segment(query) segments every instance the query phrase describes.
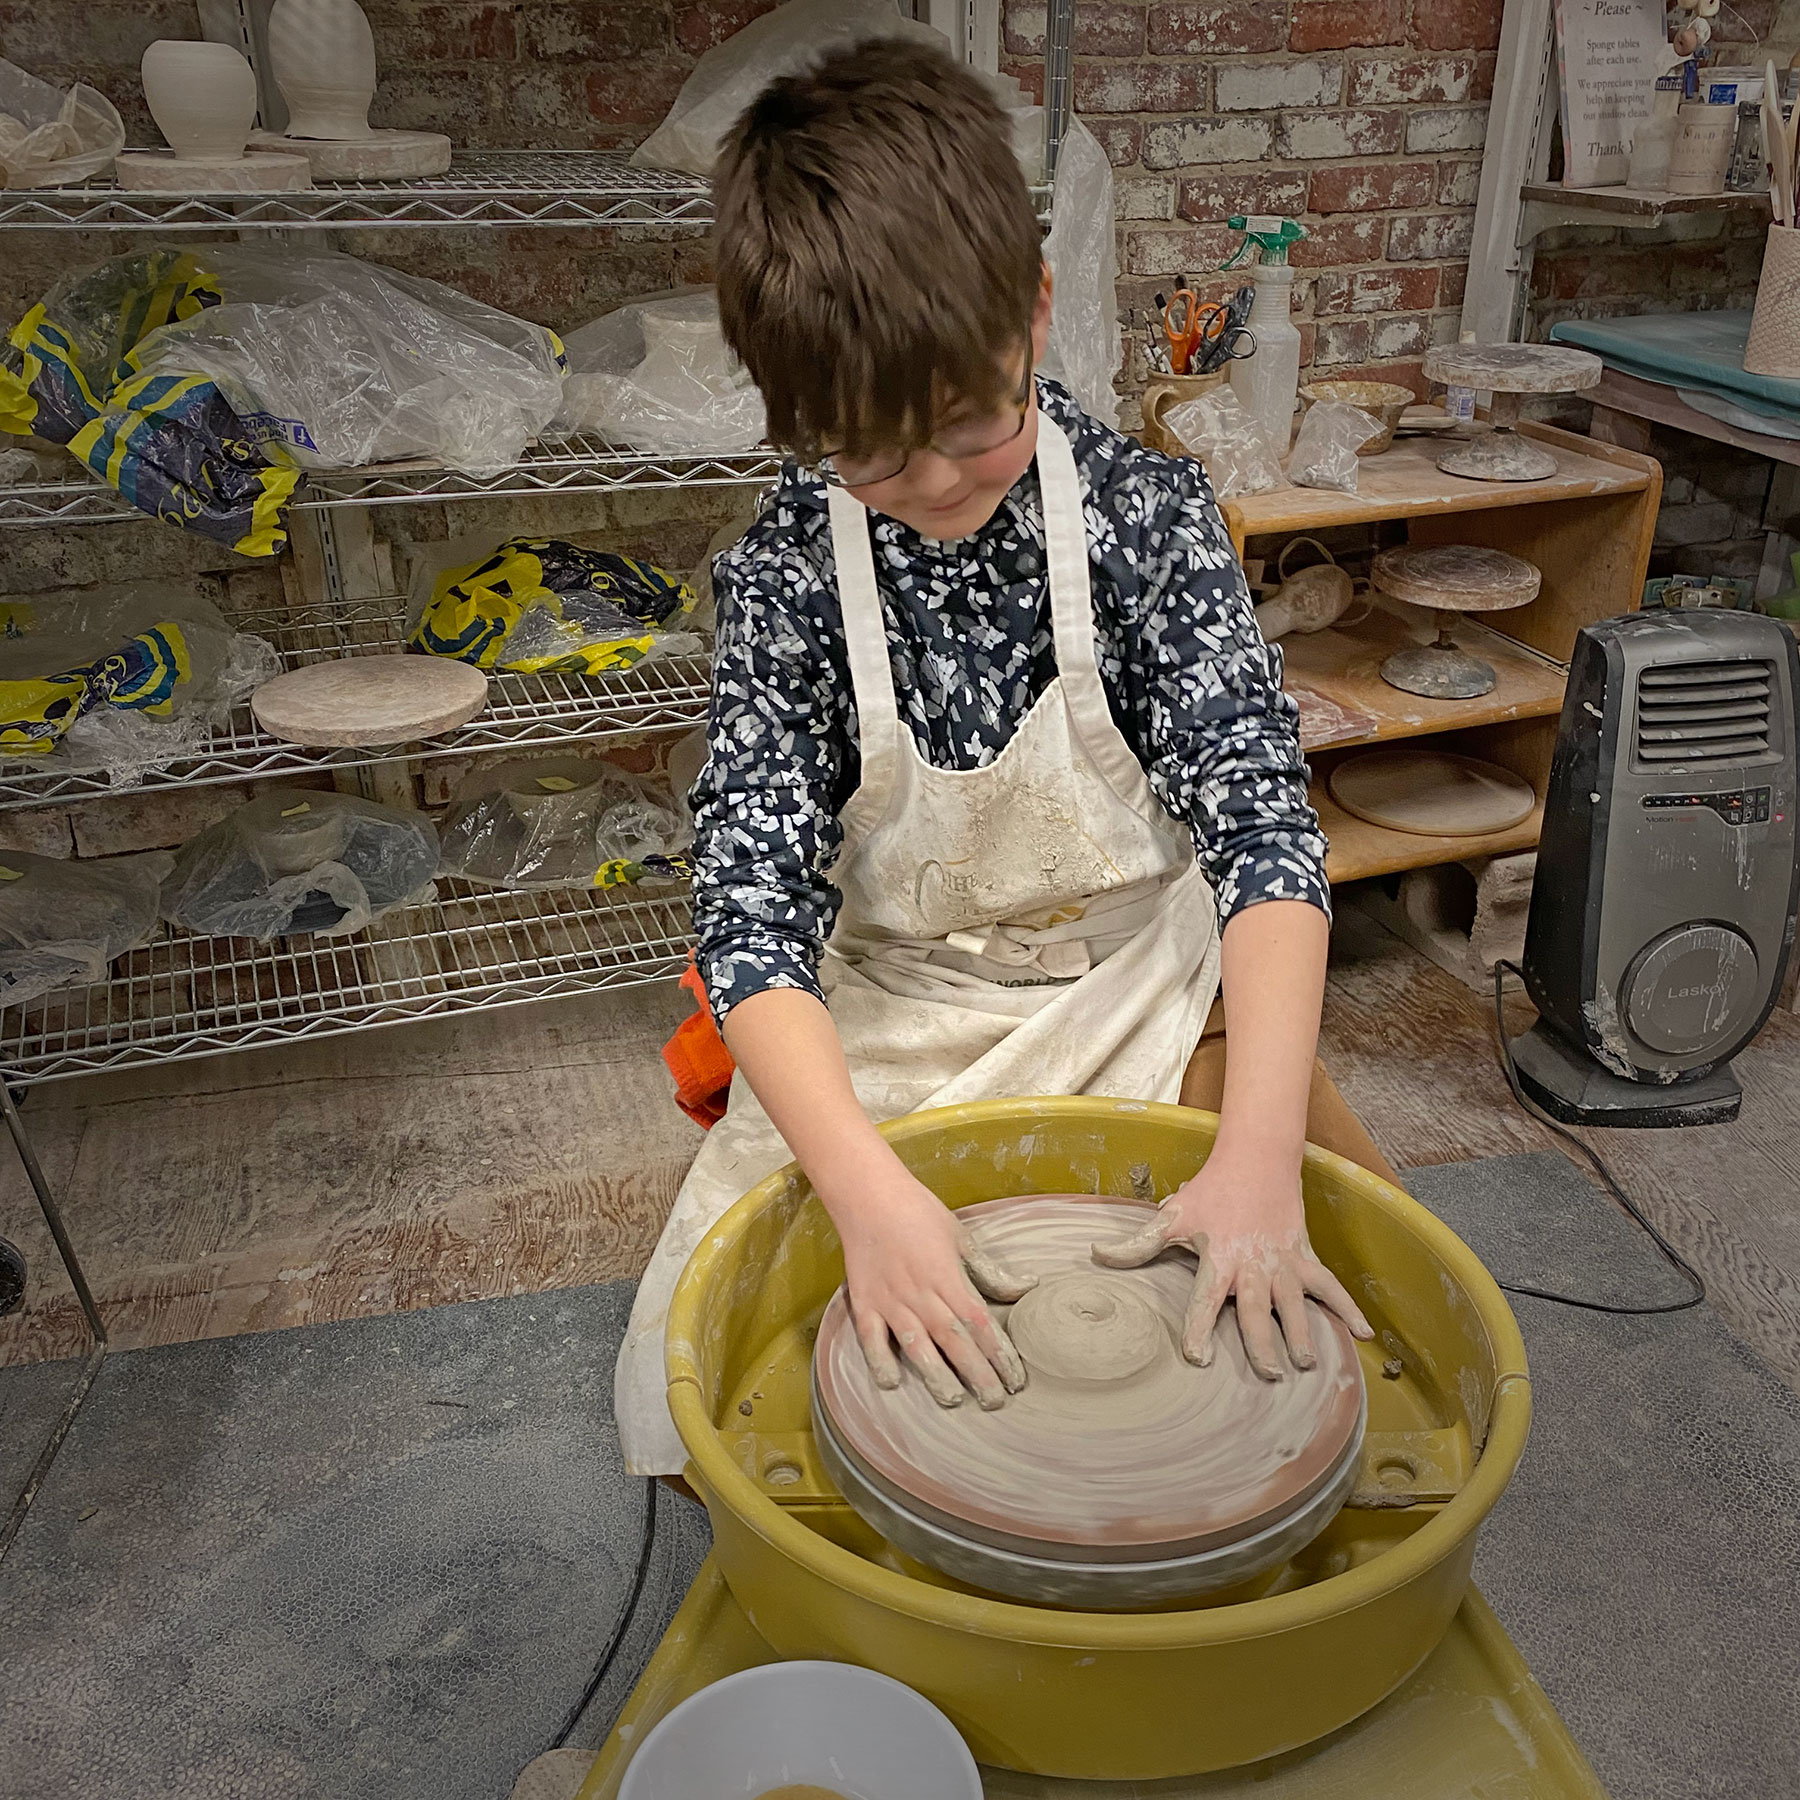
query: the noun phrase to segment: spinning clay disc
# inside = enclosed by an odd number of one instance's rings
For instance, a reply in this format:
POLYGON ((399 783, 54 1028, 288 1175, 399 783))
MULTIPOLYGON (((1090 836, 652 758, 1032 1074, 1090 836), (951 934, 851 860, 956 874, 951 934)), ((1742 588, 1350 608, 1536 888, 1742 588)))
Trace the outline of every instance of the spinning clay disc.
POLYGON ((1327 781, 1331 797, 1348 812, 1373 824, 1420 835, 1474 836, 1508 829, 1528 818, 1537 801, 1533 788, 1520 777, 1499 766, 1452 753, 1409 749, 1372 751, 1349 759, 1333 768, 1327 781))
POLYGON ((478 669, 458 661, 412 654, 390 654, 325 661, 283 674, 255 690, 251 709, 262 728, 287 742, 316 747, 362 747, 409 743, 459 726, 483 711, 488 693, 487 677, 478 669))
POLYGON ((1196 1270, 1193 1256, 1175 1249, 1139 1270, 1112 1271, 1093 1260, 1091 1245, 1132 1235, 1154 1209, 1132 1201, 1086 1196, 1042 1196, 985 1202, 957 1215, 980 1247, 1011 1272, 1038 1276, 1038 1286, 1011 1308, 995 1307, 1028 1368, 1028 1384, 996 1410, 939 1407, 910 1369, 893 1392, 875 1387, 856 1337, 843 1289, 828 1304, 813 1357, 816 1398, 839 1449, 870 1484, 912 1512, 969 1540, 1032 1555, 1089 1563, 1149 1563, 1239 1542, 1295 1512, 1336 1477, 1357 1443, 1363 1406, 1362 1376, 1348 1328, 1310 1301, 1305 1304, 1319 1360, 1312 1370, 1285 1369, 1279 1382, 1263 1380, 1249 1367, 1229 1305, 1220 1318, 1210 1367, 1188 1364, 1178 1346, 1196 1270))

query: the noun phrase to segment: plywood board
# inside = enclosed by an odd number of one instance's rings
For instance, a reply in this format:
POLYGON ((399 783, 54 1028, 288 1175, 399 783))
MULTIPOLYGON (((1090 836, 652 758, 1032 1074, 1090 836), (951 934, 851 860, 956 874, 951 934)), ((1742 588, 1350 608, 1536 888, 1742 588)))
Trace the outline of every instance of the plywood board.
POLYGON ((1522 426, 1520 430, 1556 457, 1558 473, 1539 482, 1493 483, 1453 476, 1436 469, 1436 459, 1445 446, 1435 439, 1397 441, 1387 452, 1360 460, 1357 494, 1292 487, 1223 502, 1223 510, 1240 554, 1247 538, 1426 515, 1516 508, 1600 494, 1640 492, 1661 475, 1650 459, 1548 428, 1522 426))

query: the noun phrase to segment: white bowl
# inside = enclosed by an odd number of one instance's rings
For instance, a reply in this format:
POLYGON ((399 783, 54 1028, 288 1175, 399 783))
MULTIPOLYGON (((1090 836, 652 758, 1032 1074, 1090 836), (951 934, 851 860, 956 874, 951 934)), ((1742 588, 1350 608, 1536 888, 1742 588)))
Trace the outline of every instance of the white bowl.
POLYGON ((851 1665, 826 1661, 788 1661, 745 1670, 702 1690, 676 1707, 649 1733, 628 1764, 618 1800, 748 1800, 784 1785, 809 1783, 860 1800, 982 1800, 982 1787, 976 1763, 953 1725, 935 1706, 911 1689, 884 1675, 851 1665))

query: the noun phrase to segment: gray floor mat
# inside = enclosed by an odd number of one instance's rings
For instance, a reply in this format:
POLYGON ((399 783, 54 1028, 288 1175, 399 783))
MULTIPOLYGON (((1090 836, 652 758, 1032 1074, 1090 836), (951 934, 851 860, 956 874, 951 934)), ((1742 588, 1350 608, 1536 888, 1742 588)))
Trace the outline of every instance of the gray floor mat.
MULTIPOLYGON (((115 1355, 108 1363, 0 1575, 0 1795, 7 1800, 134 1800, 178 1793, 185 1800, 504 1800, 519 1769, 549 1743, 587 1683, 637 1567, 645 1488, 622 1471, 611 1414, 611 1370, 633 1290, 622 1283, 115 1355)), ((705 1516, 664 1490, 646 1598, 610 1677, 572 1740, 597 1744, 706 1550, 705 1516)), ((0 1370, 0 1405, 9 1421, 46 1383, 63 1393, 75 1365, 0 1370)))
MULTIPOLYGON (((1531 1359, 1535 1421, 1525 1462, 1482 1535, 1475 1577, 1617 1800, 1761 1800, 1800 1793, 1800 1404, 1708 1308, 1650 1318, 1609 1317, 1520 1296, 1513 1300, 1531 1359)), ((1651 1303, 1679 1297, 1683 1284, 1632 1222, 1560 1154, 1544 1153, 1409 1170, 1406 1185, 1475 1249, 1499 1279, 1597 1299, 1651 1303)))

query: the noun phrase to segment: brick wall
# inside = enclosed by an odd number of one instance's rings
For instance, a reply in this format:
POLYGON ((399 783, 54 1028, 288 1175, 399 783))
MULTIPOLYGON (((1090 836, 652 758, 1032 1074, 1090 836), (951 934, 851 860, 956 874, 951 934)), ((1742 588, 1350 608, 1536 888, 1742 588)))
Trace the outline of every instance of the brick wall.
MULTIPOLYGON (((1183 274, 1213 271, 1234 245, 1222 221, 1236 211, 1281 212, 1301 217, 1312 236, 1297 250, 1296 312, 1308 368, 1323 375, 1377 371, 1415 381, 1423 350, 1458 330, 1502 0, 1079 0, 1076 16, 1075 102, 1116 166, 1123 306, 1141 308, 1183 274)), ((625 146, 639 141, 660 118, 699 55, 772 5, 774 0, 366 0, 383 69, 376 122, 442 128, 467 147, 625 146)), ((454 282, 482 298, 563 328, 625 298, 704 273, 704 246, 693 236, 520 232, 357 234, 357 252, 454 282)), ((1532 335, 1571 314, 1745 303, 1758 266, 1758 225, 1695 223, 1666 245, 1621 232, 1568 230, 1541 240, 1533 282, 1532 335)), ((0 49, 49 78, 89 80, 119 104, 137 141, 156 142, 138 91, 137 60, 154 37, 197 35, 193 0, 0 0, 0 49)), ((71 254, 68 239, 13 240, 0 279, 0 310, 15 318, 71 254)), ((1737 0, 1719 14, 1717 38, 1800 39, 1800 0, 1737 0)), ((1045 7, 1037 0, 1005 0, 1005 65, 1034 90, 1040 87, 1045 7)), ((95 257, 121 245, 93 239, 82 251, 95 257)), ((1124 385, 1142 383, 1135 357, 1124 385)))
MULTIPOLYGON (((1242 211, 1300 217, 1310 235, 1294 252, 1296 313, 1304 362, 1319 375, 1377 373, 1417 384, 1423 351, 1457 335, 1501 11, 1500 0, 1186 0, 1172 4, 1085 4, 1076 13, 1075 103, 1115 164, 1120 221, 1122 306, 1143 308, 1181 274, 1216 270, 1237 242, 1223 220, 1242 211)), ((1004 18, 1007 66, 1025 82, 1040 80, 1045 7, 1009 0, 1004 18)), ((1235 275, 1208 283, 1215 292, 1236 283, 1235 275)))

